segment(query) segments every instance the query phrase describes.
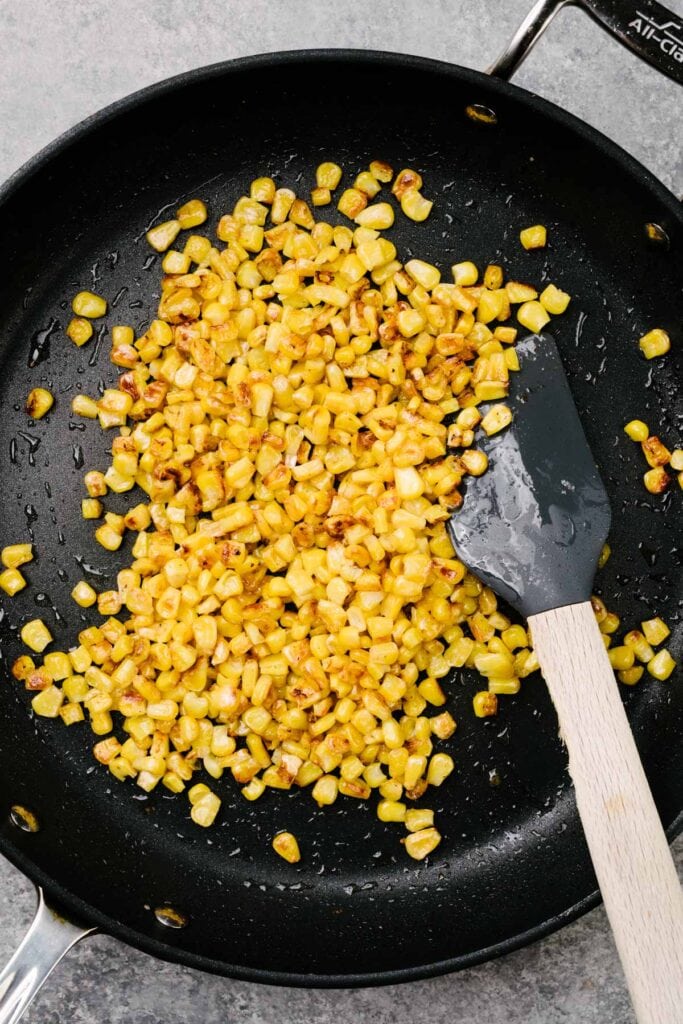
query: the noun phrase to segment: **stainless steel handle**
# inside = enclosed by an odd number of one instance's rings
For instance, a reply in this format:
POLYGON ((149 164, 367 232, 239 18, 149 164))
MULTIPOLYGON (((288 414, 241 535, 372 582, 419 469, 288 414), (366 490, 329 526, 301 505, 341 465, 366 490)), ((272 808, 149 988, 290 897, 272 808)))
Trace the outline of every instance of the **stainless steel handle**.
POLYGON ((683 85, 683 20, 654 0, 538 0, 501 55, 488 72, 497 77, 509 79, 519 67, 559 10, 569 4, 580 7, 624 45, 664 74, 683 85))
POLYGON ((14 955, 0 974, 0 1024, 16 1024, 54 968, 71 947, 94 930, 80 927, 64 919, 45 902, 42 890, 37 888, 38 905, 31 927, 14 955))

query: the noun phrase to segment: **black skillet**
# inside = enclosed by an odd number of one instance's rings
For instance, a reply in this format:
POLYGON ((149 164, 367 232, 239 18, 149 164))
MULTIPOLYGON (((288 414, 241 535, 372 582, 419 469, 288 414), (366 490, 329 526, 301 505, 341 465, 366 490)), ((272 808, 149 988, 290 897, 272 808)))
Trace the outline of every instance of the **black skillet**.
MULTIPOLYGON (((629 627, 657 612, 673 626, 672 652, 681 655, 680 494, 653 499, 643 488, 641 453, 622 433, 623 423, 637 415, 676 444, 676 405, 681 363, 683 213, 676 198, 626 153, 571 115, 505 81, 560 4, 543 0, 493 70, 493 77, 435 61, 380 53, 321 51, 260 56, 204 68, 144 90, 90 119, 54 143, 10 180, 0 195, 0 397, 1 545, 32 536, 39 557, 26 571, 31 585, 12 601, 3 601, 0 772, 0 850, 45 891, 47 902, 83 926, 67 925, 41 905, 31 936, 0 981, 0 1021, 13 1019, 67 947, 94 926, 158 957, 237 977, 292 985, 335 986, 389 983, 450 971, 499 955, 552 931, 597 903, 596 883, 580 827, 553 711, 541 678, 533 677, 484 724, 470 713, 476 678, 460 672, 449 686, 449 705, 460 725, 451 747, 458 771, 432 798, 444 837, 437 853, 418 866, 403 855, 396 828, 378 823, 372 806, 346 800, 319 812, 306 792, 270 794, 249 805, 227 777, 217 783, 224 804, 218 825, 206 833, 190 823, 186 800, 117 783, 93 761, 88 728, 33 719, 23 687, 9 680, 9 665, 21 650, 16 628, 37 614, 47 619, 59 648, 68 646, 84 620, 68 593, 83 575, 103 588, 127 556, 105 554, 79 516, 83 468, 106 464, 107 438, 69 415, 70 397, 116 380, 102 338, 79 350, 64 338, 70 296, 90 286, 111 300, 105 328, 123 321, 141 329, 153 312, 160 267, 144 241, 145 228, 185 198, 202 195, 216 220, 260 173, 306 192, 321 158, 340 162, 349 180, 374 157, 421 170, 435 211, 421 226, 401 218, 391 233, 403 257, 413 253, 446 269, 456 260, 501 261, 514 279, 557 282, 574 297, 568 313, 552 325, 614 512, 611 558, 595 586, 629 627), (674 351, 650 364, 638 355, 637 338, 654 325, 670 331, 674 351), (48 418, 33 424, 22 409, 26 394, 37 383, 51 387, 58 399, 48 418), (300 865, 290 866, 273 854, 269 839, 285 826, 299 836, 305 855, 300 865), (535 222, 548 225, 549 248, 529 254, 519 247, 518 230, 535 222)), ((673 836, 681 824, 683 692, 675 675, 665 684, 646 679, 623 696, 662 819, 673 836)), ((586 2, 581 4, 632 49, 678 81, 683 81, 683 32, 677 19, 653 2, 586 2)))

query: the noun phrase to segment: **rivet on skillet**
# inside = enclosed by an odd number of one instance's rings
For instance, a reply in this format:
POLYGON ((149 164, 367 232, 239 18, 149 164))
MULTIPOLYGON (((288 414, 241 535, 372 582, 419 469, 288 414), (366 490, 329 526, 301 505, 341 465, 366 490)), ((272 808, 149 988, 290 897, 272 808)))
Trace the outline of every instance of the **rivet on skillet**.
POLYGON ((40 826, 39 821, 34 813, 21 805, 16 804, 11 807, 10 814, 10 819, 15 826, 24 831, 34 833, 40 830, 40 826))
POLYGON ((670 244, 669 235, 663 227, 656 223, 652 222, 645 223, 646 236, 650 242, 668 249, 670 244))
POLYGON ((468 104, 465 109, 467 117, 476 122, 489 125, 494 125, 498 123, 497 114, 490 108, 481 104, 468 104))
POLYGON ((158 907, 154 908, 154 914, 158 922, 166 927, 174 929, 181 929, 185 927, 189 924, 189 916, 169 905, 163 905, 158 907))

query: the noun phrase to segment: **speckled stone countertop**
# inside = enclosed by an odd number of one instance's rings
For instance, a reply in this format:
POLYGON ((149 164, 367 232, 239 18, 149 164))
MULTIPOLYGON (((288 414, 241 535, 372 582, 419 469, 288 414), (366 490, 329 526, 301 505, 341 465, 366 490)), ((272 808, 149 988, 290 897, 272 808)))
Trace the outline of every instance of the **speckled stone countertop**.
MULTIPOLYGON (((279 0, 68 0, 0 0, 0 181, 63 130, 104 105, 147 84, 200 65, 257 52, 310 47, 361 47, 417 53, 481 69, 491 62, 531 5, 531 0, 279 0)), ((276 989, 212 977, 156 961, 106 937, 96 937, 76 947, 59 966, 26 1016, 28 1024, 266 1024, 322 1024, 357 1021, 445 1024, 632 1024, 633 1018, 604 912, 600 908, 545 940, 501 959, 449 977, 380 989, 337 992, 276 989)), ((681 124, 682 90, 630 55, 576 10, 563 11, 516 77, 517 83, 571 110, 615 140, 647 166, 677 195, 683 194, 683 132, 681 124)), ((31 884, 0 857, 0 962, 8 958, 28 925, 34 901, 31 884)), ((683 15, 683 0, 668 0, 673 12, 683 15)), ((683 840, 673 847, 683 866, 683 840)))

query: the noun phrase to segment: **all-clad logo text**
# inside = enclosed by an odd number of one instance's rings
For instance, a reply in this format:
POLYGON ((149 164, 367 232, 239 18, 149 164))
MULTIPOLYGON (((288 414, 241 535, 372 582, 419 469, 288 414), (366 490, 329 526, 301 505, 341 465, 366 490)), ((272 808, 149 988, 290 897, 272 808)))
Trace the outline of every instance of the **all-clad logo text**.
POLYGON ((634 29, 642 38, 657 44, 663 53, 671 57, 679 63, 683 63, 683 27, 680 23, 670 20, 659 24, 653 19, 637 11, 637 17, 629 23, 629 28, 634 29))

